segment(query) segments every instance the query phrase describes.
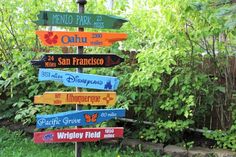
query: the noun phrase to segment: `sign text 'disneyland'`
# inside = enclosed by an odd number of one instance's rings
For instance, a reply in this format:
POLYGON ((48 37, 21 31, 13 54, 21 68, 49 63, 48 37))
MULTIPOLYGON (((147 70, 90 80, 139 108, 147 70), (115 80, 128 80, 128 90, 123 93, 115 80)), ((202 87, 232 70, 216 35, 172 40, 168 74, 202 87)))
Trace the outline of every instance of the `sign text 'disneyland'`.
POLYGON ((109 90, 116 90, 118 86, 119 82, 119 81, 116 77, 97 75, 89 74, 72 72, 66 71, 57 70, 47 69, 41 69, 40 67, 38 77, 39 82, 40 81, 54 81, 63 83, 66 86, 75 87, 88 88, 92 89, 109 90))

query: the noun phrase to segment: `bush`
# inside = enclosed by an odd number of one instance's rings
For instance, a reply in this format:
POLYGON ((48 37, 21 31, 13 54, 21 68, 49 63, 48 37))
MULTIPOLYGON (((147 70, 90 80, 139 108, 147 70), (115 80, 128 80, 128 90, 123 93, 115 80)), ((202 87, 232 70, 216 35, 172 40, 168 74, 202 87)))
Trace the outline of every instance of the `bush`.
MULTIPOLYGON (((114 7, 112 11, 107 10, 104 4, 104 0, 98 2, 94 0, 86 4, 86 10, 93 13, 110 14, 126 17, 129 21, 118 32, 128 32, 128 40, 120 42, 109 47, 86 48, 86 53, 106 53, 110 52, 115 53, 126 59, 125 63, 113 68, 85 69, 86 73, 117 76, 120 80, 120 85, 117 91, 119 96, 116 107, 124 107, 129 109, 129 117, 143 121, 143 120, 152 122, 153 126, 138 125, 134 128, 137 133, 133 136, 156 142, 180 142, 183 130, 201 124, 204 116, 210 114, 209 110, 216 106, 220 108, 220 122, 223 134, 216 131, 212 135, 204 134, 209 138, 217 140, 219 145, 230 148, 235 149, 235 144, 232 140, 235 118, 229 117, 232 124, 231 130, 225 126, 224 113, 229 109, 233 114, 235 110, 235 101, 233 97, 235 93, 234 73, 230 70, 229 56, 235 56, 235 46, 233 46, 235 39, 235 17, 234 11, 235 5, 225 1, 197 0, 155 1, 151 0, 145 1, 138 0, 133 6, 127 5, 127 1, 123 0, 114 2, 114 7), (209 65, 206 60, 210 61, 209 65)), ((37 71, 28 62, 37 55, 32 50, 52 50, 57 54, 60 50, 56 48, 43 48, 39 46, 38 40, 34 40, 34 25, 22 26, 26 19, 35 19, 39 9, 47 9, 61 11, 69 10, 76 11, 76 4, 65 1, 63 5, 58 6, 51 2, 44 0, 39 3, 35 1, 27 3, 22 7, 26 14, 17 17, 19 21, 14 27, 13 34, 6 35, 6 41, 11 41, 2 45, 2 52, 0 57, 5 61, 1 68, 0 90, 4 98, 0 103, 4 104, 2 109, 4 116, 16 114, 15 119, 30 123, 35 121, 34 114, 39 112, 48 113, 57 112, 64 109, 45 106, 35 106, 31 103, 34 95, 41 94, 45 91, 58 89, 71 90, 59 84, 41 82, 37 82, 37 71), (20 28, 31 30, 30 35, 24 35, 20 28), (15 31, 20 40, 14 38, 15 31)), ((6 5, 16 14, 16 3, 6 1, 6 5)), ((12 17, 9 13, 4 15, 5 20, 12 17)), ((8 27, 4 26, 0 29, 3 33, 8 27)), ((90 28, 85 31, 98 31, 90 28)), ((109 32, 114 30, 99 30, 109 32)))

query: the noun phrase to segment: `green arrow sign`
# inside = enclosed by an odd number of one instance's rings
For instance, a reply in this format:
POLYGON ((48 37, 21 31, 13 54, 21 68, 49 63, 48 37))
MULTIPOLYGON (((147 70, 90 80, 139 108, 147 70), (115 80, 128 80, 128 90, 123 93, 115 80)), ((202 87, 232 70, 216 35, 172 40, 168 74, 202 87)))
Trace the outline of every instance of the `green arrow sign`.
POLYGON ((44 11, 40 11, 40 14, 38 14, 38 20, 33 22, 39 25, 48 26, 60 26, 79 27, 96 28, 113 29, 117 29, 121 27, 124 22, 128 22, 127 21, 126 19, 114 16, 97 14, 84 14, 76 13, 58 12, 44 11))

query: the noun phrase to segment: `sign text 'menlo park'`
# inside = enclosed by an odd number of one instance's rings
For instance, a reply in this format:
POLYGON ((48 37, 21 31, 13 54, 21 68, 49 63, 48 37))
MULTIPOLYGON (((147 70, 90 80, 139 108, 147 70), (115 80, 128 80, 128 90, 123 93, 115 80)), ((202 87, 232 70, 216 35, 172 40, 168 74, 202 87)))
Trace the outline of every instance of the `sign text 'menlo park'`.
POLYGON ((109 33, 89 32, 72 32, 54 31, 36 31, 36 33, 39 37, 40 40, 43 45, 48 46, 110 46, 115 42, 127 39, 127 34, 121 33, 109 33))
POLYGON ((38 16, 38 20, 33 22, 39 25, 50 26, 61 26, 78 27, 97 28, 104 28, 113 29, 117 29, 121 27, 123 23, 127 22, 127 20, 123 18, 118 17, 109 15, 93 14, 83 14, 75 13, 61 12, 41 11, 40 10, 40 14, 38 16))
POLYGON ((114 54, 45 54, 40 61, 31 61, 32 64, 40 68, 67 68, 86 67, 111 67, 119 64, 125 60, 114 54))

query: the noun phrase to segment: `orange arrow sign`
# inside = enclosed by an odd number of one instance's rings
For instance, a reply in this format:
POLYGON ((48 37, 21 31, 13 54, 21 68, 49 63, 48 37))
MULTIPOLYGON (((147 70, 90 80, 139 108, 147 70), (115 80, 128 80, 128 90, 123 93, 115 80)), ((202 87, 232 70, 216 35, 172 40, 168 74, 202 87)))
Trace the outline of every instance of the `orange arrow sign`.
POLYGON ((96 106, 110 106, 115 104, 116 100, 116 92, 46 92, 42 95, 36 96, 34 98, 34 104, 49 104, 53 105, 72 104, 91 105, 96 106))
POLYGON ((36 33, 39 37, 43 45, 48 46, 109 46, 113 44, 114 42, 127 39, 127 34, 121 33, 109 33, 89 32, 72 32, 52 31, 50 32, 46 31, 36 31, 36 33))

